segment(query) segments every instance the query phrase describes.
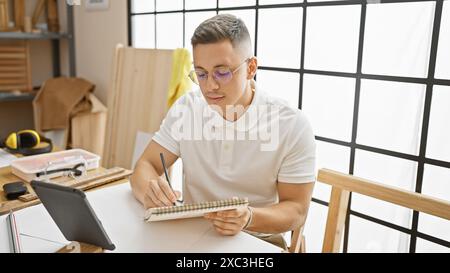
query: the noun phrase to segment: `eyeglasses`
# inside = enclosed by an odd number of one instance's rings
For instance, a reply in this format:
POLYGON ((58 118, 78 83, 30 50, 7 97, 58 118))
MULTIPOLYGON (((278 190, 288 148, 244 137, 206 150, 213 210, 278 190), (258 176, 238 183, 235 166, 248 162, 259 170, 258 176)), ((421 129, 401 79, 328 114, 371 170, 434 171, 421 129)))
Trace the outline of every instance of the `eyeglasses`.
MULTIPOLYGON (((224 66, 217 67, 213 69, 212 74, 213 79, 220 84, 225 84, 229 82, 230 82, 233 77, 233 74, 237 72, 243 65, 244 64, 248 62, 251 58, 248 58, 242 62, 238 67, 233 70, 230 67, 224 66)), ((195 69, 189 73, 189 77, 194 83, 198 85, 202 84, 207 82, 208 76, 208 72, 202 69, 195 69)))

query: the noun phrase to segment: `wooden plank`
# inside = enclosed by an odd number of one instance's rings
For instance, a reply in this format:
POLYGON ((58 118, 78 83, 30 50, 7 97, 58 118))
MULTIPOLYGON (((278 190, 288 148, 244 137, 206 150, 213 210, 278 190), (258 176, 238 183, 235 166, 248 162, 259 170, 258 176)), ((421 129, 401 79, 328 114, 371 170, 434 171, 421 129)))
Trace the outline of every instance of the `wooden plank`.
MULTIPOLYGON (((27 75, 27 73, 21 72, 10 72, 6 73, 0 73, 0 79, 15 78, 26 79, 27 75)), ((1 69, 0 72, 2 72, 1 69)))
POLYGON ((14 9, 15 27, 20 31, 24 31, 24 26, 25 8, 25 0, 14 0, 14 9))
POLYGON ((26 59, 27 56, 26 53, 0 53, 0 58, 3 59, 26 59))
POLYGON ((47 0, 47 20, 48 28, 50 32, 56 32, 56 33, 60 31, 60 28, 58 15, 57 0, 47 0))
POLYGON ((123 63, 124 45, 118 44, 115 49, 115 51, 112 68, 112 82, 110 90, 108 96, 108 104, 109 114, 107 120, 107 134, 109 137, 105 138, 104 153, 104 160, 103 164, 107 167, 113 166, 112 162, 114 161, 112 148, 115 146, 115 122, 117 118, 117 114, 115 110, 113 110, 117 108, 117 93, 119 92, 119 88, 121 79, 121 75, 123 70, 123 63))
POLYGON ((132 155, 134 148, 134 144, 137 131, 149 132, 150 133, 157 131, 167 111, 167 95, 170 79, 172 72, 172 60, 173 50, 165 50, 122 48, 116 54, 112 92, 107 96, 112 99, 108 102, 109 113, 108 118, 107 136, 110 136, 105 146, 105 158, 107 159, 106 166, 120 166, 126 168, 131 168, 132 155))
POLYGON ((22 78, 10 78, 8 79, 0 78, 0 85, 20 85, 24 83, 24 79, 22 78))
POLYGON ((303 253, 305 252, 304 243, 305 243, 304 240, 303 232, 304 226, 300 227, 299 227, 294 230, 293 231, 291 239, 291 243, 289 247, 289 252, 292 253, 303 253))
POLYGON ((341 244, 344 231, 345 223, 350 193, 349 191, 344 190, 337 187, 332 187, 332 190, 329 204, 327 220, 323 244, 322 253, 338 253, 340 250, 340 244, 341 244))
POLYGON ((9 28, 9 13, 8 0, 0 0, 0 31, 7 31, 9 28))
POLYGON ((25 90, 29 87, 26 85, 0 85, 0 91, 8 91, 25 90))
POLYGON ((13 72, 22 73, 26 71, 26 68, 22 66, 0 66, 0 72, 3 72, 8 73, 13 72))
POLYGON ((28 202, 23 202, 19 200, 14 200, 4 203, 0 203, 0 216, 8 213, 11 211, 15 211, 39 204, 40 204, 40 200, 35 200, 28 202))
POLYGON ((32 27, 34 27, 35 26, 44 10, 46 2, 46 0, 38 0, 35 7, 32 18, 32 27))
POLYGON ((358 193, 388 202, 402 206, 449 220, 450 220, 450 202, 445 200, 409 191, 399 188, 357 177, 326 169, 319 170, 318 179, 319 181, 330 185, 334 187, 338 187, 345 190, 358 193))
MULTIPOLYGON (((99 155, 104 159, 104 149, 107 118, 107 109, 99 99, 92 94, 90 94, 88 99, 89 99, 92 105, 92 111, 78 114, 71 119, 71 148, 80 148, 99 155)), ((105 162, 101 162, 102 166, 105 162)))
POLYGON ((25 62, 24 60, 5 59, 0 59, 0 65, 4 65, 15 66, 26 67, 24 66, 25 62))
MULTIPOLYGON (((127 177, 133 172, 117 167, 101 172, 88 175, 84 178, 77 179, 73 179, 63 182, 57 184, 69 187, 79 188, 84 190, 83 186, 90 184, 96 186, 101 185, 127 177)), ((24 195, 20 196, 19 199, 24 202, 28 202, 34 200, 38 198, 35 193, 31 193, 24 195)))
POLYGON ((25 44, 26 51, 27 55, 26 61, 27 79, 27 83, 26 81, 27 88, 23 91, 29 91, 30 93, 33 89, 32 82, 32 71, 31 62, 30 45, 30 41, 26 41, 25 44))
POLYGON ((11 46, 0 46, 0 53, 22 53, 26 52, 26 48, 25 47, 11 46))

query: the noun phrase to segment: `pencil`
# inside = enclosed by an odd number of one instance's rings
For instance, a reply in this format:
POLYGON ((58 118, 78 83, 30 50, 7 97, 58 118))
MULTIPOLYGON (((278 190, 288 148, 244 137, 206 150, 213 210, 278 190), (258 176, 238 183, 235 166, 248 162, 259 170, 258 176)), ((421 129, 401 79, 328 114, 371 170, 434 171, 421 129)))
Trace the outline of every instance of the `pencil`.
MULTIPOLYGON (((172 187, 168 174, 166 166, 164 157, 163 153, 160 153, 160 157, 161 159, 162 165, 165 175, 167 181, 169 185, 169 186, 174 194, 176 196, 172 187)), ((178 203, 177 202, 173 202, 173 204, 175 207, 178 203)))

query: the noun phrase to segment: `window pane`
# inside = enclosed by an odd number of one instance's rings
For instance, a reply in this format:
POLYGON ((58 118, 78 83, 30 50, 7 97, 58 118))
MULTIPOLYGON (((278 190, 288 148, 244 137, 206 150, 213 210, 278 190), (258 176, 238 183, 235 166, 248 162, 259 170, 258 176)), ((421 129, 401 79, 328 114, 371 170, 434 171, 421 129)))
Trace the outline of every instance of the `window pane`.
MULTIPOLYGON (((422 193, 428 195, 445 200, 450 201, 450 169, 426 164, 425 166, 422 189, 422 193)), ((420 232, 449 241, 450 241, 450 221, 437 217, 422 213, 420 213, 418 229, 420 232)))
POLYGON ((253 48, 254 47, 255 37, 255 15, 256 13, 254 9, 251 9, 247 10, 234 10, 220 11, 219 14, 232 14, 238 17, 243 20, 245 24, 248 29, 252 43, 253 48))
MULTIPOLYGON (((345 173, 348 173, 350 157, 350 148, 339 145, 334 144, 321 141, 316 141, 317 145, 316 151, 317 157, 317 169, 326 168, 345 173)), ((330 198, 331 186, 320 182, 316 182, 314 188, 313 197, 328 202, 330 198)))
POLYGON ((367 13, 365 34, 363 64, 363 73, 401 76, 420 77, 427 77, 431 41, 431 37, 434 18, 434 13, 435 1, 429 2, 409 3, 371 4, 367 5, 367 13))
POLYGON ((183 8, 183 0, 156 0, 156 10, 159 11, 167 11, 182 10, 183 8))
MULTIPOLYGON (((357 150, 356 154, 354 175, 360 177, 407 190, 414 190, 415 186, 415 182, 417 163, 412 161, 365 151, 357 150)), ((409 228, 411 226, 412 210, 380 200, 354 193, 353 192, 351 206, 352 210, 398 225, 409 228)))
POLYGON ((419 213, 418 231, 447 241, 450 241, 450 221, 442 218, 423 213, 419 213))
POLYGON ((188 48, 192 53, 191 39, 193 35, 196 28, 204 21, 216 15, 216 13, 211 11, 212 12, 189 12, 185 14, 185 48, 188 48))
POLYGON ((298 107, 299 95, 299 77, 300 77, 298 73, 280 72, 276 71, 258 70, 257 75, 257 79, 258 87, 265 91, 269 95, 285 100, 289 105, 295 109, 299 108, 298 107))
POLYGON ((131 9, 133 13, 152 12, 156 11, 155 10, 154 4, 154 0, 132 0, 131 3, 131 9))
POLYGON ((256 0, 219 0, 219 7, 230 7, 247 6, 252 6, 256 4, 256 0))
POLYGON ((426 85, 384 81, 362 80, 359 113, 357 143, 405 153, 417 155, 419 150, 420 137, 424 100, 426 85))
POLYGON ((390 185, 390 186, 399 187, 406 190, 413 191, 415 190, 416 175, 417 169, 417 162, 412 161, 399 158, 357 149, 356 152, 354 174, 356 176, 371 180, 390 185))
POLYGON ((450 161, 450 127, 448 126, 450 123, 450 109, 449 105, 450 99, 450 86, 434 86, 431 109, 427 145, 427 157, 446 161, 450 161))
POLYGON ((318 70, 350 72, 356 72, 359 32, 361 5, 350 5, 348 6, 310 7, 308 7, 307 14, 305 50, 305 68, 309 69, 318 70))
POLYGON ((446 79, 450 79, 450 1, 444 1, 443 5, 443 9, 441 21, 438 49, 437 55, 435 77, 437 78, 446 79))
POLYGON ((450 169, 442 167, 425 164, 423 181, 422 186, 422 193, 438 198, 445 200, 450 201, 450 169))
POLYGON ((212 8, 216 8, 216 1, 208 0, 189 0, 185 1, 185 9, 189 10, 194 9, 203 9, 212 8))
POLYGON ((450 253, 450 248, 425 240, 418 238, 416 244, 416 253, 450 253))
POLYGON ((132 43, 133 47, 140 48, 155 48, 155 26, 154 15, 136 15, 132 17, 132 39, 133 39, 132 43))
POLYGON ((314 202, 311 202, 304 230, 304 234, 307 239, 306 245, 308 253, 321 253, 322 251, 323 238, 324 238, 328 208, 328 207, 322 205, 314 202))
POLYGON ((300 54, 301 36, 302 14, 302 8, 278 8, 276 9, 263 9, 259 10, 258 34, 258 51, 259 65, 264 66, 299 68, 300 66, 300 54))
POLYGON ((277 4, 292 3, 299 3, 304 1, 302 0, 259 0, 259 5, 277 4))
POLYGON ((407 228, 411 228, 412 218, 412 211, 406 208, 387 202, 367 196, 356 193, 352 193, 352 197, 351 210, 367 215, 371 216, 375 218, 407 228))
POLYGON ((381 253, 379 252, 388 253, 405 253, 409 252, 409 245, 410 237, 409 235, 393 229, 368 221, 351 215, 350 219, 350 223, 348 247, 348 252, 358 252, 381 253))
POLYGON ((355 79, 340 77, 324 76, 305 74, 304 77, 303 100, 303 109, 310 119, 316 135, 331 138, 347 141, 351 140, 354 101, 355 79))
POLYGON ((162 49, 172 49, 179 48, 183 47, 183 13, 170 13, 168 14, 158 14, 156 18, 157 22, 157 48, 162 49))

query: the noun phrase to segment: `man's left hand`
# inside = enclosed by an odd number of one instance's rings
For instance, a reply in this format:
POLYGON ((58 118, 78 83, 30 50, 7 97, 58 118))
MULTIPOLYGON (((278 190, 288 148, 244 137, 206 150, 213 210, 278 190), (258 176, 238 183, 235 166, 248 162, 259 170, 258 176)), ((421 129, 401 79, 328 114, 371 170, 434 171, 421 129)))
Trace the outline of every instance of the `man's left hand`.
POLYGON ((208 213, 204 215, 204 218, 211 221, 216 231, 220 234, 230 236, 238 234, 246 225, 249 220, 250 216, 250 210, 246 207, 241 208, 237 208, 237 209, 208 213))

